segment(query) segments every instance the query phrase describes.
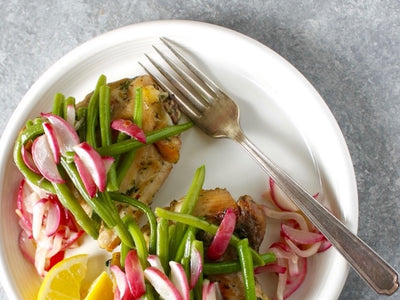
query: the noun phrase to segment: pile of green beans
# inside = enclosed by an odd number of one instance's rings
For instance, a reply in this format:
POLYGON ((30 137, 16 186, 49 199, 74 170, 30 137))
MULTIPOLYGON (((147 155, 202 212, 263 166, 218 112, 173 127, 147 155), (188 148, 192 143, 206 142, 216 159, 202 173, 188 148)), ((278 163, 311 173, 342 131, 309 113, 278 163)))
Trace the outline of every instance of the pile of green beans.
MULTIPOLYGON (((157 207, 153 213, 149 206, 118 191, 121 183, 133 161, 137 150, 144 145, 136 140, 120 133, 117 138, 113 137, 111 130, 111 111, 110 90, 105 76, 101 75, 91 96, 87 107, 76 108, 76 124, 80 124, 76 130, 81 141, 87 141, 102 156, 111 156, 115 159, 107 175, 107 191, 97 193, 94 197, 89 196, 73 160, 73 152, 61 157, 60 172, 68 183, 52 183, 30 169, 23 161, 21 150, 44 132, 42 124, 45 119, 39 118, 27 121, 25 127, 19 134, 14 147, 14 158, 16 165, 24 177, 47 192, 58 196, 62 205, 69 209, 82 229, 92 237, 97 240, 101 224, 108 228, 113 228, 121 241, 121 265, 123 268, 126 255, 130 249, 136 249, 143 268, 148 266, 147 257, 151 254, 157 255, 165 271, 169 273, 169 261, 173 260, 181 263, 190 279, 190 262, 192 250, 196 249, 204 260, 204 243, 196 237, 199 230, 215 234, 219 227, 192 215, 205 180, 205 165, 196 170, 191 184, 181 205, 180 212, 175 212, 157 207), (116 207, 116 202, 127 204, 142 212, 148 221, 149 235, 146 239, 142 230, 132 216, 127 215, 121 218, 116 207), (87 214, 70 188, 71 182, 81 197, 92 208, 92 215, 87 214)), ((259 254, 249 246, 247 239, 241 239, 233 235, 229 243, 237 249, 238 261, 206 262, 203 266, 203 272, 191 293, 191 299, 201 299, 202 294, 203 276, 238 272, 242 272, 246 295, 246 299, 255 299, 255 289, 254 268, 275 261, 274 253, 259 254)), ((193 126, 192 121, 182 124, 174 125, 148 133, 146 137, 148 144, 182 133, 193 126)), ((68 106, 75 105, 75 99, 58 93, 54 97, 52 113, 66 119, 68 106)), ((143 97, 141 88, 136 88, 135 93, 135 105, 132 119, 140 128, 142 125, 143 97)), ((146 299, 156 299, 153 288, 147 287, 146 299)))

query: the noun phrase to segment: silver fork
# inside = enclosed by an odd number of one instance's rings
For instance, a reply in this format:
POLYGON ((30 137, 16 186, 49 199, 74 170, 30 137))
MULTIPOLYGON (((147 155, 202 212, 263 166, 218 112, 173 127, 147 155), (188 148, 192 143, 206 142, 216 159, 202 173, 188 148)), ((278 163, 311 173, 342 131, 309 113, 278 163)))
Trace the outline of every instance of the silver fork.
POLYGON ((397 272, 364 242, 354 234, 340 221, 317 201, 282 169, 259 150, 244 134, 239 124, 239 109, 235 102, 230 98, 213 82, 182 54, 177 44, 166 38, 160 39, 170 50, 168 55, 154 47, 162 59, 163 63, 158 62, 150 56, 146 55, 154 70, 152 71, 142 63, 141 65, 157 82, 161 87, 170 93, 174 94, 179 105, 184 114, 192 120, 196 126, 208 135, 214 138, 229 138, 239 143, 257 162, 261 167, 276 183, 345 258, 360 276, 379 294, 392 295, 399 287, 397 272))

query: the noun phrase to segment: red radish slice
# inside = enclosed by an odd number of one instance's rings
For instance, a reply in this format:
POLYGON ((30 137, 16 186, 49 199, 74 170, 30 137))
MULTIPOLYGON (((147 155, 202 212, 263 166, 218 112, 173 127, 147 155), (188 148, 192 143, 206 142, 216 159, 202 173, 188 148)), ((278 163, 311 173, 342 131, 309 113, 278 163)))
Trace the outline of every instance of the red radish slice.
POLYGON ((293 252, 294 253, 299 256, 302 257, 309 257, 316 254, 320 248, 322 243, 322 241, 314 243, 308 248, 304 250, 299 248, 296 244, 289 239, 288 238, 284 238, 286 242, 293 252))
POLYGON ((222 296, 221 295, 218 284, 214 282, 211 282, 207 279, 206 278, 203 282, 202 295, 202 300, 222 300, 222 296))
POLYGON ((236 222, 236 214, 232 208, 228 208, 218 228, 216 235, 215 235, 207 252, 207 257, 212 260, 217 260, 223 255, 227 248, 232 235, 235 228, 236 222))
POLYGON ((325 238, 322 242, 320 247, 318 251, 318 253, 323 252, 329 249, 330 247, 331 249, 332 243, 325 238))
POLYGON ((280 274, 282 274, 286 272, 287 268, 276 263, 271 263, 263 266, 256 267, 254 270, 254 273, 257 274, 261 274, 266 272, 270 272, 280 274))
POLYGON ((166 300, 182 300, 182 297, 178 290, 175 286, 165 274, 158 269, 154 267, 149 267, 144 270, 145 277, 151 284, 162 298, 166 300))
POLYGON ((125 261, 125 272, 130 291, 134 299, 138 299, 145 294, 146 290, 143 270, 138 257, 136 250, 130 250, 127 255, 125 261))
POLYGON ((35 256, 36 246, 33 239, 29 237, 25 231, 21 231, 19 235, 19 247, 23 255, 30 263, 34 264, 34 260, 35 256))
POLYGON ((123 119, 117 119, 113 121, 112 122, 110 127, 114 129, 124 133, 134 138, 140 142, 142 143, 146 143, 146 136, 142 129, 134 123, 132 121, 123 119))
POLYGON ((106 157, 102 157, 102 158, 105 168, 107 174, 109 170, 110 169, 113 162, 114 162, 114 158, 113 157, 105 156, 106 157))
POLYGON ((320 233, 318 233, 307 231, 296 229, 286 225, 287 224, 281 224, 281 232, 283 235, 291 240, 296 243, 305 245, 312 244, 319 242, 325 239, 323 235, 320 233))
POLYGON ((107 178, 106 173, 106 169, 104 164, 102 158, 96 150, 86 142, 83 142, 73 147, 73 148, 88 170, 91 175, 94 182, 101 192, 104 192, 106 188, 106 184, 107 178))
POLYGON ((298 267, 299 267, 299 271, 297 275, 293 276, 287 275, 286 284, 283 294, 283 299, 286 299, 291 295, 300 287, 304 280, 307 272, 307 259, 305 258, 299 258, 298 267))
POLYGON ((92 198, 96 195, 97 189, 97 187, 93 179, 91 174, 83 162, 76 153, 74 156, 74 161, 78 171, 86 190, 89 196, 92 198))
POLYGON ((55 203, 47 199, 42 199, 34 205, 33 210, 33 215, 32 228, 33 236, 36 240, 41 239, 42 233, 49 237, 55 234, 60 224, 60 211, 59 206, 54 204, 55 203))
POLYGON ((74 129, 76 114, 76 110, 74 105, 70 104, 68 104, 66 108, 66 120, 74 129))
POLYGON ((129 300, 131 299, 131 295, 127 279, 125 273, 116 265, 111 265, 110 269, 114 276, 116 282, 119 298, 116 299, 125 300, 129 300))
POLYGON ((183 300, 189 300, 190 298, 190 293, 188 281, 185 271, 182 265, 174 261, 170 261, 169 263, 171 272, 171 279, 172 283, 176 286, 181 295, 183 300))
POLYGON ((284 211, 296 211, 300 210, 298 208, 281 189, 275 182, 271 177, 269 180, 270 189, 270 193, 272 201, 274 202, 277 207, 284 211))
POLYGON ((309 230, 307 223, 307 222, 303 216, 298 212, 286 211, 278 211, 267 207, 267 206, 263 205, 262 207, 267 217, 280 220, 295 220, 298 224, 302 230, 309 230))
POLYGON ((42 124, 44 131, 45 135, 47 139, 49 146, 53 154, 54 161, 57 165, 60 161, 60 149, 57 138, 56 133, 53 127, 50 123, 45 122, 42 124))
POLYGON ((21 149, 21 155, 24 162, 27 167, 32 171, 38 174, 40 174, 40 172, 36 166, 33 160, 32 155, 25 147, 24 145, 21 149))
POLYGON ((46 136, 42 135, 37 137, 33 143, 32 148, 32 156, 35 163, 38 169, 43 176, 48 180, 55 183, 64 183, 65 181, 61 176, 54 161, 52 152, 49 147, 46 136))
POLYGON ((193 289, 199 279, 203 269, 203 263, 201 253, 194 247, 191 248, 190 263, 190 289, 193 289))
POLYGON ((76 132, 74 128, 67 121, 60 117, 56 115, 50 113, 46 113, 41 115, 46 118, 47 118, 52 125, 55 131, 60 148, 61 152, 64 156, 67 151, 72 151, 74 146, 80 143, 79 137, 76 132))
POLYGON ((151 266, 156 268, 160 270, 161 272, 165 273, 164 269, 161 263, 159 256, 152 254, 147 257, 147 260, 151 266))

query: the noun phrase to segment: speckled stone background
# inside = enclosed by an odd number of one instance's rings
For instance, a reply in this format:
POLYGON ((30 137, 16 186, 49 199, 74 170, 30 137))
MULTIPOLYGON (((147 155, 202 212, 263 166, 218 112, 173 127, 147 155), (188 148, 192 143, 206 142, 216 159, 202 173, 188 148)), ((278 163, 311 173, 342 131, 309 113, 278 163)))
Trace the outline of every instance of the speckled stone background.
MULTIPOLYGON (((329 0, 306 0, 302 1, 274 0, 170 0, 88 1, 55 0, 49 1, 1 0, 0 13, 0 131, 3 131, 11 114, 24 94, 43 72, 71 49, 97 35, 124 25, 157 19, 190 19, 221 25, 243 33, 269 46, 288 60, 312 83, 325 100, 339 123, 347 142, 354 164, 358 184, 360 216, 359 221, 359 235, 399 271, 400 267, 400 116, 400 0, 353 0, 349 1, 329 0)), ((385 299, 388 297, 378 296, 351 270, 340 299, 385 299)), ((400 299, 398 292, 388 299, 400 299)), ((8 299, 1 289, 0 299, 8 299)))

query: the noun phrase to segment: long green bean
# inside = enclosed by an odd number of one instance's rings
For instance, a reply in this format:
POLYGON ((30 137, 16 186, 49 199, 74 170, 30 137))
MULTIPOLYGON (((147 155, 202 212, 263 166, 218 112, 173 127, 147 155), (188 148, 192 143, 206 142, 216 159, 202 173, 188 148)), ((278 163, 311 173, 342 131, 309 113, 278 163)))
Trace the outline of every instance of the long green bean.
POLYGON ((47 180, 43 178, 43 176, 34 172, 27 166, 23 160, 21 151, 24 146, 28 141, 32 141, 39 135, 43 134, 43 128, 41 123, 36 123, 38 124, 34 124, 22 131, 20 133, 15 143, 13 153, 14 161, 16 165, 19 170, 23 175, 25 177, 31 182, 36 185, 39 186, 48 192, 54 194, 55 192, 52 183, 47 180))
MULTIPOLYGON (((204 263, 203 267, 203 271, 205 275, 226 274, 233 273, 237 272, 241 270, 241 266, 239 261, 226 261, 222 262, 210 262, 204 263)), ((275 261, 276 257, 274 253, 272 252, 267 252, 269 253, 261 254, 261 258, 263 259, 264 264, 270 263, 275 261)), ((254 267, 257 267, 260 266, 255 264, 254 267)))
POLYGON ((106 78, 103 74, 98 79, 96 87, 89 101, 86 121, 87 125, 86 124, 87 131, 86 140, 91 146, 95 147, 97 146, 96 135, 96 126, 98 122, 99 106, 99 97, 100 87, 106 84, 106 78))
POLYGON ((169 237, 169 233, 168 235, 169 227, 168 220, 165 219, 161 217, 157 223, 157 242, 156 253, 160 260, 161 264, 166 271, 167 271, 169 267, 168 263, 169 259, 169 243, 168 245, 169 237))
POLYGON ((140 201, 125 195, 121 194, 117 192, 109 192, 110 197, 115 201, 117 201, 129 204, 142 211, 146 216, 148 220, 150 229, 149 251, 152 255, 156 253, 157 237, 157 221, 155 216, 153 212, 149 206, 140 201))
POLYGON ((63 108, 64 100, 65 98, 63 94, 60 93, 56 93, 54 97, 52 109, 52 113, 54 114, 62 117, 63 115, 63 108))
POLYGON ((254 273, 253 260, 249 245, 247 238, 240 240, 237 246, 238 254, 242 272, 243 279, 245 290, 246 299, 251 300, 256 299, 255 284, 254 273))
POLYGON ((91 236, 95 239, 99 238, 98 237, 98 231, 97 227, 95 223, 85 212, 80 204, 77 200, 72 194, 68 186, 64 183, 60 184, 56 183, 53 183, 54 189, 56 194, 62 205, 68 209, 74 216, 79 225, 91 236))
MULTIPOLYGON (((124 140, 105 147, 100 147, 96 149, 98 153, 102 156, 113 156, 125 153, 131 150, 141 148, 144 144, 136 140, 132 139, 127 139, 129 140, 124 140)), ((177 125, 173 125, 162 129, 156 130, 151 132, 146 135, 147 145, 163 139, 179 134, 189 129, 193 126, 193 122, 188 122, 181 124, 177 125)))
POLYGON ((144 268, 148 265, 147 262, 148 253, 145 239, 144 238, 143 234, 138 225, 131 215, 126 215, 123 219, 124 224, 126 225, 134 241, 135 247, 137 251, 138 256, 142 266, 142 268, 144 268))
MULTIPOLYGON (((160 217, 165 218, 172 221, 184 223, 184 224, 195 227, 215 235, 219 227, 217 226, 197 217, 193 216, 194 215, 184 214, 170 211, 156 206, 155 211, 156 216, 160 217)), ((253 249, 251 249, 252 255, 256 264, 265 265, 260 255, 253 249)), ((232 235, 230 242, 231 245, 235 246, 239 243, 240 239, 236 235, 232 235)))
MULTIPOLYGON (((182 203, 180 210, 181 213, 187 214, 191 214, 195 206, 204 182, 205 174, 205 166, 203 165, 197 169, 193 178, 190 186, 182 203)), ((174 249, 179 249, 179 244, 187 227, 186 224, 178 223, 173 237, 172 236, 171 247, 174 249)))

